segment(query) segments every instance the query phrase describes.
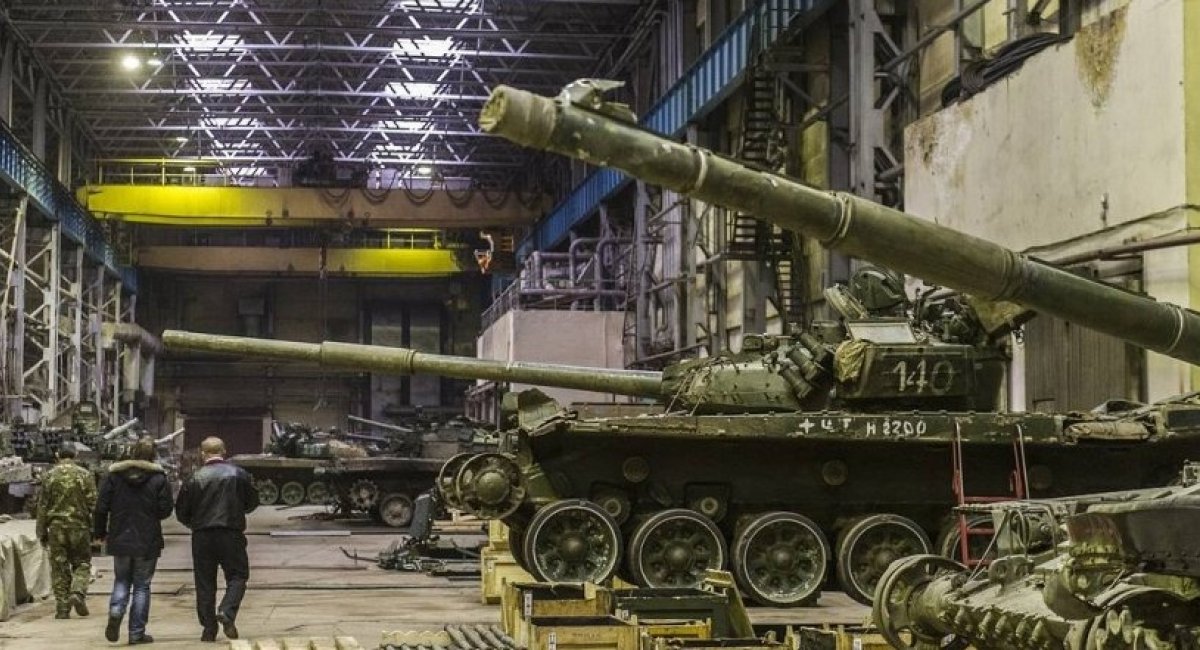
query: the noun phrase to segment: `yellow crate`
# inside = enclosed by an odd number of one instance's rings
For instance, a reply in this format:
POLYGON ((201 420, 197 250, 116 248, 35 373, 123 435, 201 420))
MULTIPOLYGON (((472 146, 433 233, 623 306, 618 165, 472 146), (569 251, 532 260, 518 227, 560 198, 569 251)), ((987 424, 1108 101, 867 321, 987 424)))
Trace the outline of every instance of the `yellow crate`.
POLYGON ((510 550, 508 539, 509 528, 500 520, 490 520, 487 525, 488 539, 487 547, 496 550, 510 550))
POLYGON ((821 638, 823 647, 831 647, 835 650, 889 650, 891 647, 882 636, 870 628, 851 626, 832 626, 824 625, 819 628, 811 627, 803 627, 795 630, 794 634, 800 639, 802 647, 816 642, 821 638), (834 640, 832 646, 828 643, 830 639, 834 640))
POLYGON ((502 603, 502 628, 520 644, 528 643, 527 620, 536 617, 587 617, 606 616, 612 613, 612 592, 590 583, 558 583, 510 582, 505 588, 502 603))
POLYGON ((534 578, 517 564, 510 553, 506 551, 496 551, 485 548, 481 553, 481 599, 484 604, 500 604, 506 584, 517 582, 534 582, 534 578))
POLYGON ((657 620, 652 622, 638 623, 643 639, 696 639, 707 640, 712 638, 711 631, 711 623, 707 621, 681 621, 657 620))
POLYGON ((611 616, 602 617, 534 617, 529 620, 529 642, 526 647, 544 650, 639 650, 639 638, 640 632, 638 626, 611 616))

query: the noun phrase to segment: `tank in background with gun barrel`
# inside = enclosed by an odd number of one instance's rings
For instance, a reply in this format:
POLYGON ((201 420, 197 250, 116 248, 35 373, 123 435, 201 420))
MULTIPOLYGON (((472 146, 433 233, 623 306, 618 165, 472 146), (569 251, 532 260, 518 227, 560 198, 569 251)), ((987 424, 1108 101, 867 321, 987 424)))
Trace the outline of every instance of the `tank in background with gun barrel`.
POLYGON ((1052 497, 1166 484, 1186 458, 1200 458, 1200 404, 1194 395, 1149 406, 1116 400, 1089 413, 1002 413, 1008 335, 1034 308, 1191 362, 1200 357, 1200 319, 1192 312, 1067 273, 990 243, 847 195, 823 192, 648 133, 623 121, 584 86, 555 101, 508 88, 498 88, 484 110, 484 129, 526 144, 621 168, 646 180, 796 230, 849 253, 969 294, 932 293, 910 303, 899 275, 883 268, 865 268, 827 296, 842 318, 778 335, 745 335, 741 351, 677 363, 660 372, 482 360, 347 343, 306 344, 176 332, 163 333, 166 347, 396 374, 425 374, 580 389, 639 398, 643 415, 596 416, 587 409, 563 409, 536 390, 510 396, 512 426, 502 436, 500 452, 458 455, 444 465, 437 482, 446 505, 509 524, 514 555, 537 578, 548 581, 602 581, 617 573, 644 587, 694 587, 707 570, 730 566, 745 594, 762 603, 783 606, 812 603, 832 572, 843 591, 867 603, 887 566, 900 557, 961 549, 961 528, 949 513, 967 495, 1052 497))
POLYGON ((306 503, 331 506, 340 513, 365 513, 380 522, 396 528, 411 524, 414 501, 417 495, 432 488, 436 477, 444 462, 459 452, 479 451, 469 444, 458 445, 458 427, 451 423, 419 418, 406 427, 351 415, 347 418, 354 424, 364 427, 360 432, 323 431, 298 423, 281 424, 274 421, 272 438, 265 453, 235 455, 229 460, 251 472, 261 504, 294 506, 306 503), (450 449, 436 444, 443 429, 453 430, 455 443, 450 449), (384 435, 361 432, 369 429, 383 431, 384 435))

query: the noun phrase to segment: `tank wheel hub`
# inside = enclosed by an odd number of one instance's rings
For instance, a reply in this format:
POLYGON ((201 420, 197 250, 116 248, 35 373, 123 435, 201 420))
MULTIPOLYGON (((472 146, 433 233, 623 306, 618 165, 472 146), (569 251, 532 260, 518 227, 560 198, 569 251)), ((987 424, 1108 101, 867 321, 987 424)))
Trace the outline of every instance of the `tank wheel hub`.
POLYGON ((583 500, 562 500, 544 507, 535 514, 525 532, 523 543, 523 556, 533 575, 540 580, 548 582, 603 582, 613 575, 620 559, 621 537, 620 530, 611 516, 595 503, 583 500))
POLYGON ((828 545, 819 527, 809 519, 793 513, 776 512, 760 515, 749 522, 740 532, 733 554, 734 572, 744 591, 759 603, 772 606, 796 606, 808 602, 818 594, 830 562, 828 545))
POLYGON ((580 561, 586 558, 588 550, 588 543, 582 534, 577 531, 563 535, 559 543, 559 553, 566 561, 580 561))
POLYGON ((653 588, 698 588, 708 569, 723 569, 727 555, 724 539, 719 530, 709 519, 691 509, 672 509, 657 513, 639 524, 630 540, 629 551, 629 564, 634 581, 641 586, 653 588))
POLYGON ((297 481, 290 481, 283 484, 280 489, 280 498, 283 503, 288 506, 296 506, 302 504, 306 497, 306 490, 303 484, 297 481))
POLYGON ((462 462, 454 481, 459 504, 467 511, 484 519, 501 519, 515 512, 524 499, 526 490, 520 467, 512 456, 498 453, 485 453, 476 455, 462 462))
POLYGON ((351 505, 357 510, 365 511, 371 509, 376 503, 379 493, 378 487, 372 480, 363 478, 355 481, 351 486, 349 492, 349 497, 351 505))
POLYGON ((943 630, 932 628, 914 609, 924 588, 933 581, 944 576, 966 572, 966 567, 952 560, 936 555, 914 555, 893 563, 880 578, 872 612, 874 623, 891 647, 904 650, 931 647, 947 650, 958 650, 966 647, 970 640, 946 634, 943 630))
POLYGON ((260 505, 272 505, 279 499, 279 489, 277 485, 269 479, 254 480, 254 487, 257 493, 260 505))
POLYGON ((909 518, 890 514, 876 514, 859 519, 844 529, 838 541, 837 558, 838 565, 837 574, 838 580, 844 592, 863 604, 871 604, 878 585, 883 574, 893 562, 905 557, 932 553, 932 544, 922 528, 909 518))

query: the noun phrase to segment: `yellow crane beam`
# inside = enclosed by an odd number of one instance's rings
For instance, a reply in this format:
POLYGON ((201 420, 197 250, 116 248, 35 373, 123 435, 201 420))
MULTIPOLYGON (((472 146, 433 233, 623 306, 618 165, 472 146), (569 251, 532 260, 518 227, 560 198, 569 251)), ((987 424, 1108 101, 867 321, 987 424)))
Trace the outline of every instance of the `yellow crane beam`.
POLYGON ((429 277, 450 275, 462 271, 454 250, 433 248, 283 248, 228 246, 145 246, 137 249, 137 264, 138 268, 211 273, 253 273, 273 275, 316 275, 321 271, 323 254, 325 271, 332 276, 429 277))
POLYGON ((541 216, 550 204, 549 198, 542 196, 533 201, 523 200, 514 193, 492 195, 482 192, 416 191, 409 193, 399 190, 383 191, 351 189, 162 186, 157 185, 86 185, 78 190, 78 199, 97 218, 141 223, 197 227, 310 227, 335 224, 345 224, 363 228, 477 228, 528 225, 541 216))

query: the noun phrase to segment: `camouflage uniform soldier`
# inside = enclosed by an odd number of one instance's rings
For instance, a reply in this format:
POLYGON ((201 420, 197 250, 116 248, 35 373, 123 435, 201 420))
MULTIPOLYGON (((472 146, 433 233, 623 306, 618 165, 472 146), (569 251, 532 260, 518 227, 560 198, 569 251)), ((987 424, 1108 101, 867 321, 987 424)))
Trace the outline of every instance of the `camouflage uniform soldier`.
POLYGON ((48 550, 51 567, 52 586, 57 605, 56 618, 69 619, 72 605, 79 616, 88 615, 85 599, 90 579, 91 559, 91 522, 97 498, 95 481, 90 471, 75 464, 75 448, 66 443, 57 453, 58 463, 43 479, 39 495, 36 523, 37 537, 48 550))

